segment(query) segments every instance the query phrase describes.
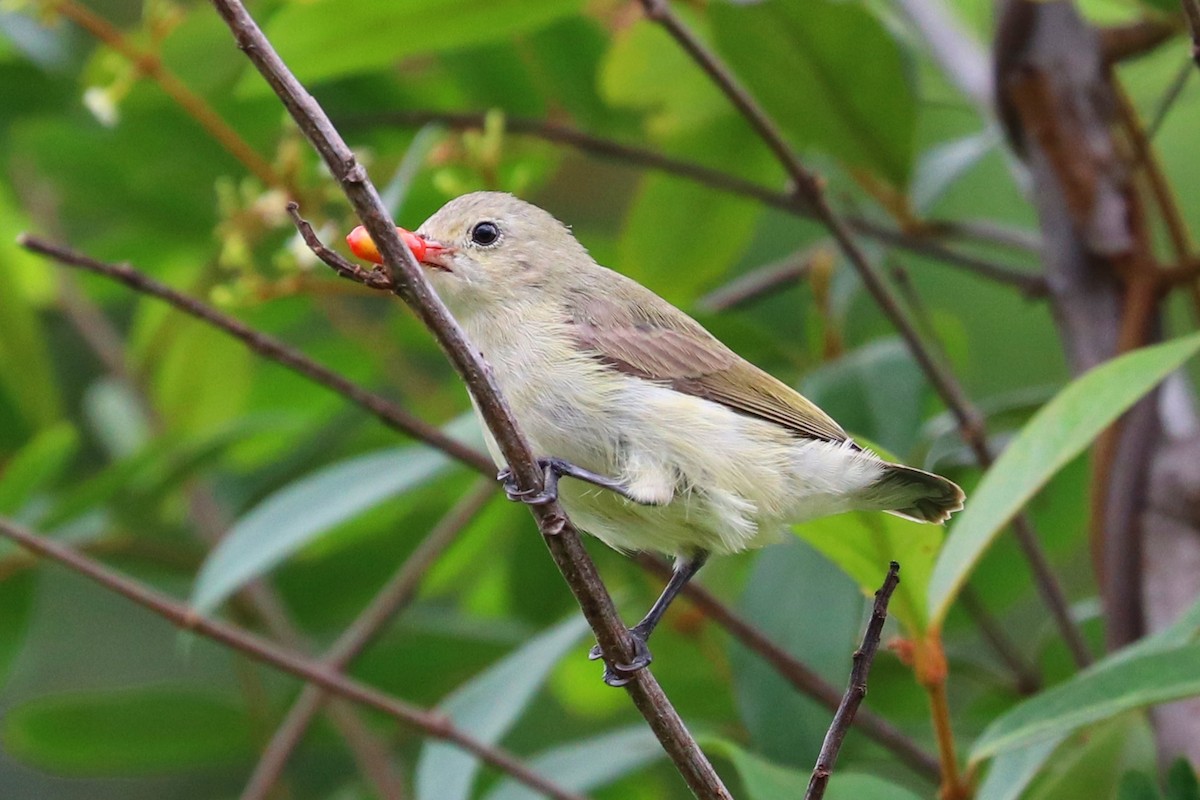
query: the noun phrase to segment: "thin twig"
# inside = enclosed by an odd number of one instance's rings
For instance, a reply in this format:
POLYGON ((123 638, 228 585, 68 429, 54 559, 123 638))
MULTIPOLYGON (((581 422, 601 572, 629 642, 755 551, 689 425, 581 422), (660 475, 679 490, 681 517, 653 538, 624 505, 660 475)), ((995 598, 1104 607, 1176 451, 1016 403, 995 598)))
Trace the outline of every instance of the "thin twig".
MULTIPOLYGON (((147 419, 155 434, 163 433, 163 423, 141 381, 127 369, 124 359, 124 343, 115 327, 75 285, 74 275, 63 271, 60 296, 68 316, 112 376, 129 386, 139 410, 147 419)), ((386 746, 363 721, 354 707, 343 702, 330 705, 329 714, 333 725, 343 737, 355 760, 381 800, 400 800, 404 795, 404 788, 393 766, 386 746)), ((304 646, 300 634, 282 603, 265 582, 255 581, 239 590, 240 597, 278 642, 293 650, 302 651, 304 646)), ((228 529, 228 521, 205 480, 190 481, 185 490, 190 517, 199 536, 211 546, 216 544, 228 529)), ((265 710, 268 704, 264 695, 247 696, 249 708, 265 710)), ((255 689, 256 683, 244 682, 244 688, 248 691, 255 689)))
MULTIPOLYGON (((993 461, 981 414, 973 405, 952 373, 934 357, 922 340, 908 316, 893 296, 879 272, 856 242, 853 232, 829 205, 821 180, 801 163, 774 122, 720 60, 682 21, 672 10, 667 0, 641 0, 647 16, 661 24, 717 85, 759 135, 793 180, 797 195, 828 230, 876 302, 905 340, 919 365, 956 419, 961 435, 971 448, 981 466, 987 468, 993 461)), ((1013 528, 1020 548, 1031 568, 1037 587, 1078 664, 1083 667, 1091 662, 1092 656, 1076 623, 1071 616, 1065 594, 1027 517, 1021 514, 1014 522, 1013 528)))
POLYGON ((79 268, 114 279, 139 292, 160 298, 179 310, 219 328, 242 342, 252 351, 284 365, 346 398, 372 413, 390 427, 422 441, 484 474, 495 475, 495 466, 487 455, 457 441, 396 405, 366 390, 337 373, 316 363, 292 348, 267 335, 260 332, 198 300, 176 291, 127 264, 113 264, 99 261, 65 247, 28 234, 21 234, 17 239, 18 244, 31 251, 51 258, 61 264, 79 268))
MULTIPOLYGON (((831 711, 836 711, 841 701, 841 692, 831 683, 771 640, 759 629, 741 617, 700 584, 690 582, 683 588, 683 594, 699 610, 727 631, 742 645, 759 656, 798 691, 812 698, 831 711)), ((885 719, 869 711, 862 711, 853 722, 863 733, 889 751, 919 774, 936 780, 940 773, 937 757, 916 745, 911 737, 895 727, 885 719)), ((642 553, 637 561, 649 570, 665 577, 671 575, 672 567, 663 559, 642 553)))
POLYGON ((267 186, 284 187, 284 182, 271 165, 261 156, 200 96, 194 92, 165 65, 159 55, 148 50, 139 49, 123 32, 107 20, 73 0, 51 0, 49 7, 77 24, 98 40, 127 59, 138 71, 152 79, 170 98, 202 127, 228 152, 267 186))
POLYGON ((760 298, 774 293, 785 287, 803 280, 810 272, 815 251, 820 245, 816 245, 754 269, 701 297, 696 303, 697 308, 706 312, 715 313, 746 305, 760 298))
MULTIPOLYGON (((742 196, 805 219, 814 218, 814 212, 793 194, 779 191, 696 163, 670 157, 655 151, 588 134, 571 127, 550 121, 506 116, 505 127, 512 132, 571 147, 588 154, 670 174, 731 194, 742 196)), ((901 249, 958 267, 989 280, 1015 287, 1028 297, 1042 297, 1045 293, 1044 282, 1040 276, 968 253, 960 252, 932 240, 942 230, 952 231, 960 238, 1013 249, 1030 250, 1028 237, 1014 236, 1011 231, 998 231, 994 228, 963 223, 934 221, 927 224, 929 234, 904 232, 858 216, 846 216, 845 221, 852 230, 901 249)), ((385 121, 392 124, 423 125, 436 122, 458 129, 481 127, 486 114, 479 112, 399 111, 371 116, 365 119, 385 121)))
POLYGON ((1146 127, 1146 139, 1152 141, 1156 138, 1168 115, 1180 97, 1188 81, 1195 72, 1193 61, 1190 57, 1181 63, 1180 68, 1157 104, 1150 123, 1146 127))
POLYGON ((819 800, 823 797, 844 739, 867 692, 867 681, 870 669, 879 645, 890 599, 899 581, 899 564, 893 561, 881 588, 876 592, 870 620, 860 647, 854 652, 849 682, 823 743, 805 795, 805 800, 819 800))
POLYGON ((1200 0, 1181 0, 1184 13, 1192 41, 1192 59, 1200 68, 1200 0))
MULTIPOLYGON (((323 159, 383 256, 384 264, 396 284, 393 291, 401 297, 433 333, 470 390, 479 410, 521 490, 538 491, 544 476, 487 366, 466 340, 461 329, 434 292, 412 254, 397 234, 396 228, 368 176, 318 104, 289 71, 240 0, 212 0, 238 44, 279 97, 299 127, 323 159)), ((574 527, 558 502, 529 507, 544 540, 596 636, 607 663, 627 663, 633 652, 628 634, 574 527)), ((648 668, 636 672, 625 688, 689 787, 702 800, 732 798, 648 668)))
POLYGON ((459 729, 444 715, 402 701, 345 676, 323 664, 310 660, 230 624, 197 615, 190 609, 166 595, 147 587, 52 539, 38 535, 7 519, 0 517, 0 535, 38 555, 63 565, 158 615, 181 629, 199 634, 346 699, 380 712, 430 737, 454 744, 537 791, 562 800, 581 800, 581 796, 563 788, 537 774, 507 751, 483 743, 459 729))
MULTIPOLYGON (((324 655, 321 663, 331 670, 344 671, 391 619, 412 601, 421 580, 434 562, 495 494, 495 482, 481 478, 477 485, 439 521, 398 570, 324 655)), ((292 706, 267 746, 241 795, 241 800, 262 800, 276 783, 293 751, 299 744, 313 719, 329 694, 316 686, 306 686, 292 706)))

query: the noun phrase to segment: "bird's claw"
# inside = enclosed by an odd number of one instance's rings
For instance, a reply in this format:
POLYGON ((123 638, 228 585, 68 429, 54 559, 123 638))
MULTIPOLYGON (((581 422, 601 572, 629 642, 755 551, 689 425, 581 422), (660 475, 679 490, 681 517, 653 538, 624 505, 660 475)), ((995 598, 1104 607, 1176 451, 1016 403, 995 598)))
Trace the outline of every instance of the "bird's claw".
POLYGON ((506 495, 510 501, 521 502, 530 505, 544 505, 558 500, 558 483, 561 476, 574 474, 580 472, 579 468, 559 458, 551 457, 542 457, 537 459, 537 464, 543 471, 543 486, 541 490, 522 490, 518 488, 510 468, 506 468, 498 474, 498 479, 502 481, 506 495))
POLYGON ((497 478, 500 482, 508 500, 515 502, 520 502, 530 505, 545 505, 557 499, 557 481, 551 478, 551 467, 546 465, 546 459, 539 459, 539 464, 545 471, 544 488, 540 490, 518 488, 511 469, 505 468, 498 473, 497 478))
MULTIPOLYGON (((633 650, 633 657, 629 663, 613 664, 606 662, 603 677, 604 682, 609 686, 618 687, 624 686, 632 680, 633 674, 649 666, 653 659, 644 635, 635 628, 628 631, 633 650)), ((598 660, 603 658, 603 654, 598 643, 590 649, 588 656, 589 660, 598 660)))

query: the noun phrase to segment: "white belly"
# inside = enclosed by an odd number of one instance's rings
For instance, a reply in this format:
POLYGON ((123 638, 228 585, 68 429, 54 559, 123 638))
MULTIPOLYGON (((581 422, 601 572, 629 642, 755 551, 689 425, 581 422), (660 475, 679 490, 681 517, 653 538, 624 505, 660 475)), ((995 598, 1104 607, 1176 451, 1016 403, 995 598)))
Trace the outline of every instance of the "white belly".
MULTIPOLYGON (((584 356, 538 342, 507 342, 490 339, 483 352, 492 365, 499 385, 537 456, 555 456, 621 481, 637 496, 653 504, 635 503, 615 493, 568 477, 558 485, 563 506, 578 525, 614 548, 681 554, 702 550, 723 554, 761 546, 777 539, 784 525, 853 509, 855 495, 879 476, 878 460, 845 446, 797 438, 776 425, 731 411, 727 407, 614 371, 584 356)), ((489 434, 486 443, 499 466, 505 463, 489 434)))

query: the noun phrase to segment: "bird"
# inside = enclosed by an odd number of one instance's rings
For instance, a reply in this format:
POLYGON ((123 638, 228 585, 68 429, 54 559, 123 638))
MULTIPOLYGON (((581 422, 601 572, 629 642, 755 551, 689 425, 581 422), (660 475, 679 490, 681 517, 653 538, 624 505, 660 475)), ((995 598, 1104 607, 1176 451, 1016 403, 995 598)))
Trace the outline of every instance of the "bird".
MULTIPOLYGON (((736 354, 688 315, 631 278, 597 264, 565 224, 537 206, 506 193, 485 191, 464 194, 446 203, 415 230, 396 229, 468 339, 490 365, 497 384, 545 473, 543 490, 524 494, 515 484, 495 441, 484 424, 485 440, 509 499, 538 504, 557 499, 576 525, 619 552, 653 551, 675 557, 673 574, 647 614, 629 630, 635 653, 628 663, 605 664, 604 682, 619 687, 653 660, 647 642, 674 598, 712 555, 730 555, 776 542, 789 525, 850 511, 884 511, 915 521, 940 524, 963 507, 964 493, 954 482, 935 474, 885 460, 855 442, 830 416, 795 390, 736 354)), ((373 262, 382 260, 362 227, 347 236, 352 252, 373 262)), ((597 646, 589 657, 602 658, 597 646)))

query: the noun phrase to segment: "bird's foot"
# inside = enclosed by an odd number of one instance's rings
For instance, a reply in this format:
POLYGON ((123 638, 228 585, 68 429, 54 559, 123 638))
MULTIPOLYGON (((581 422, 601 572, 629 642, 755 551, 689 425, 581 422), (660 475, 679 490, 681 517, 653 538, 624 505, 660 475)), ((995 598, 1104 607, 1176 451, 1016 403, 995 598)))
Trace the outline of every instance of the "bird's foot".
MULTIPOLYGON (((628 630, 633 650, 633 657, 629 663, 613 664, 606 662, 603 677, 605 684, 614 687, 622 687, 631 681, 634 673, 649 666, 653 659, 652 655, 647 643, 648 635, 635 627, 628 630)), ((588 656, 589 660, 598 660, 604 658, 598 643, 590 649, 588 656)))
POLYGON ((497 478, 502 484, 507 497, 510 501, 521 502, 531 505, 545 505, 558 499, 558 480, 564 476, 572 477, 615 492, 635 502, 643 502, 631 496, 627 487, 618 481, 580 467, 563 459, 554 457, 541 457, 536 459, 544 474, 542 490, 522 490, 518 488, 511 470, 507 467, 498 473, 497 478))

